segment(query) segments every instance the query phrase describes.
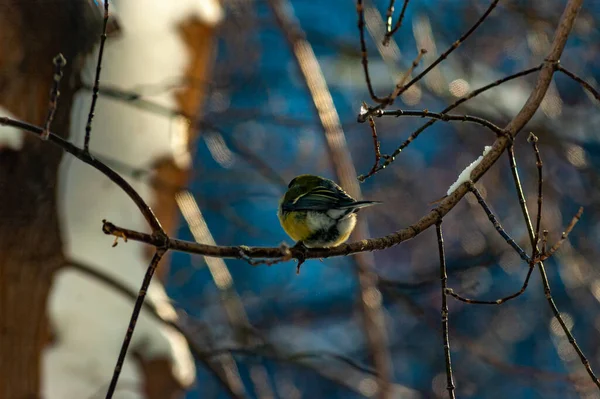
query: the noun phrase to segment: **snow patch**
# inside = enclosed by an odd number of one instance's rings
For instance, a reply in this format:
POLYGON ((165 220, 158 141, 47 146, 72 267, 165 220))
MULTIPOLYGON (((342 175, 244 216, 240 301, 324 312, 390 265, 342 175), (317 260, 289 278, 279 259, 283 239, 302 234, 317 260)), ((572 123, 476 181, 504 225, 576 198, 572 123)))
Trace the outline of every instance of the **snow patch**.
POLYGON ((485 146, 484 150, 482 155, 480 156, 462 171, 455 182, 451 185, 446 194, 449 195, 457 189, 461 185, 471 180, 470 176, 472 171, 476 168, 483 159, 483 157, 493 148, 490 146, 485 146))

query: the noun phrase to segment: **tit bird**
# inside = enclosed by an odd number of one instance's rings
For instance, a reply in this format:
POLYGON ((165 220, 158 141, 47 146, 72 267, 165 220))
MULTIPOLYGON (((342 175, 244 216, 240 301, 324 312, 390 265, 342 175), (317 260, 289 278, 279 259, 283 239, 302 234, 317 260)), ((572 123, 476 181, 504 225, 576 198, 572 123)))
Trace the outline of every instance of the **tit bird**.
POLYGON ((328 179, 318 176, 305 174, 297 176, 289 183, 287 191, 281 199, 279 205, 278 217, 283 228, 290 237, 308 248, 325 248, 339 245, 348 239, 356 224, 356 214, 360 209, 380 203, 379 201, 357 201, 345 192, 339 185, 328 179))

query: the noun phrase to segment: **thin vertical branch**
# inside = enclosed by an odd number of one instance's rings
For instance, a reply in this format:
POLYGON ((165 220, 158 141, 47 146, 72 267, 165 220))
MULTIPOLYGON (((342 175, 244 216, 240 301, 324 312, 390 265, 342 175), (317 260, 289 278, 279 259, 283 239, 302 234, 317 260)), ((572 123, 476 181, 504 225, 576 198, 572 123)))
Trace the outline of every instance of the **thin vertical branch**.
POLYGON ((100 37, 100 43, 94 83, 92 91, 92 99, 85 130, 84 147, 83 146, 84 151, 89 153, 89 145, 92 126, 92 121, 98 96, 99 89, 101 68, 104 49, 107 33, 106 35, 109 16, 109 0, 104 0, 104 12, 102 33, 100 37))
POLYGON ((436 230, 440 263, 441 291, 442 304, 441 305, 441 311, 442 331, 446 370, 448 397, 451 399, 455 399, 455 386, 453 380, 453 376, 451 362, 450 344, 449 335, 449 312, 447 302, 447 275, 445 255, 441 220, 436 223, 436 230))
POLYGON ((388 9, 386 16, 387 16, 386 23, 386 32, 384 36, 382 44, 386 46, 388 45, 390 40, 394 33, 398 31, 402 25, 404 17, 409 1, 410 0, 404 0, 403 6, 399 17, 396 23, 392 29, 391 27, 394 5, 394 0, 391 0, 388 9))
MULTIPOLYGON (((381 158, 380 143, 378 137, 374 120, 371 115, 369 118, 369 125, 371 129, 374 149, 375 156, 375 160, 373 165, 370 171, 367 175, 368 176, 372 174, 379 166, 381 158)), ((367 177, 363 175, 361 175, 356 178, 362 182, 367 177)), ((367 106, 364 104, 363 102, 363 106, 367 106)))
POLYGON ((545 255, 547 248, 548 234, 549 234, 548 230, 544 230, 542 234, 542 240, 541 250, 545 255))
POLYGON ((540 235, 542 214, 543 196, 543 164, 541 158, 540 152, 537 144, 538 138, 531 132, 528 137, 527 141, 532 144, 536 159, 536 165, 538 173, 538 186, 537 207, 537 211, 535 232, 533 249, 532 254, 532 260, 537 256, 538 246, 540 235))
POLYGON ((393 15, 395 0, 390 0, 389 5, 387 9, 386 16, 386 34, 390 32, 391 32, 393 19, 393 15))
POLYGON ((124 338, 110 384, 106 394, 106 399, 110 399, 113 397, 125 359, 133 334, 138 318, 144 302, 149 285, 160 260, 166 252, 168 248, 157 248, 155 253, 150 263, 137 297, 127 330, 124 338))
MULTIPOLYGON (((543 262, 537 263, 544 290, 545 296, 552 311, 554 316, 559 323, 569 342, 576 352, 593 383, 600 389, 600 381, 594 373, 588 360, 577 343, 573 335, 564 321, 553 299, 548 279, 543 262)), ((527 209, 526 202, 516 166, 516 162, 513 151, 509 147, 509 158, 511 162, 511 169, 521 209, 529 235, 531 244, 534 252, 536 247, 536 233, 527 209)), ((547 238, 547 230, 542 233, 542 247, 545 253, 545 249, 547 238)))
POLYGON ((384 103, 388 101, 387 97, 378 97, 375 93, 372 84, 368 64, 368 53, 365 38, 365 34, 364 29, 365 25, 364 10, 363 0, 357 0, 357 6, 356 6, 358 17, 358 22, 357 24, 359 32, 360 39, 361 53, 361 60, 366 83, 370 96, 372 100, 378 103, 384 103))
POLYGON ((553 299, 546 272, 542 262, 541 261, 538 265, 544 288, 544 292, 549 305, 555 317, 559 323, 569 342, 576 352, 592 381, 598 388, 600 391, 600 381, 594 373, 588 360, 582 350, 581 350, 569 328, 564 321, 553 299))
POLYGON ((66 64, 66 60, 63 55, 60 53, 53 58, 53 64, 55 68, 53 77, 53 81, 52 88, 50 94, 49 106, 48 113, 44 126, 43 130, 40 136, 41 140, 48 140, 50 133, 50 129, 57 107, 58 103, 58 99, 60 95, 59 86, 63 76, 63 68, 66 64))
MULTIPOLYGON (((519 204, 525 220, 530 220, 529 212, 526 204, 526 200, 523 192, 519 174, 517 169, 516 160, 514 149, 514 145, 512 143, 508 148, 507 152, 509 160, 510 168, 513 179, 519 200, 519 204)), ((533 236, 533 241, 535 238, 535 233, 531 225, 529 223, 527 226, 529 236, 533 236)), ((532 243, 532 247, 535 248, 534 241, 532 243)))
MULTIPOLYGON (((337 111, 330 92, 317 59, 298 22, 293 19, 290 2, 285 0, 270 0, 270 5, 277 21, 288 41, 313 101, 314 106, 323 127, 327 148, 339 182, 354 198, 361 198, 361 192, 356 173, 337 111)), ((360 300, 367 343, 378 375, 378 397, 384 399, 391 398, 392 388, 390 380, 392 373, 392 362, 388 347, 388 338, 385 330, 384 313, 381 301, 381 295, 377 287, 377 277, 372 270, 374 263, 373 255, 369 253, 360 253, 355 258, 357 266, 360 291, 360 300)), ((370 236, 365 219, 360 219, 354 233, 354 238, 358 240, 366 239, 370 236)), ((364 33, 362 29, 364 21, 362 6, 362 0, 358 0, 357 8, 359 13, 359 28, 364 46, 364 33)))

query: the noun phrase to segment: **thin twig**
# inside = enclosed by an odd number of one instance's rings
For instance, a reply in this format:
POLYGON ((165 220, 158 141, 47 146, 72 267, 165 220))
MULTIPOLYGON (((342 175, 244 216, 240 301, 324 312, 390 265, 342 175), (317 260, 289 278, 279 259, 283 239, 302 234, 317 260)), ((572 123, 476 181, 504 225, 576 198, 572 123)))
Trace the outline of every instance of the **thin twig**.
MULTIPOLYGON (((400 89, 397 95, 401 95, 403 93, 413 85, 419 81, 440 63, 444 60, 468 38, 483 22, 493 10, 496 6, 499 0, 494 0, 486 10, 483 15, 479 18, 473 26, 457 40, 442 54, 431 64, 427 68, 414 78, 407 84, 400 89)), ((366 114, 361 114, 357 117, 359 122, 364 122, 369 115, 392 104, 394 102, 389 95, 387 98, 375 100, 380 104, 373 108, 368 110, 366 114)), ((361 13, 359 11, 359 30, 361 29, 360 18, 361 13)), ((362 0, 357 0, 361 5, 361 11, 362 9, 362 0)), ((364 56, 366 61, 366 50, 364 51, 364 56)), ((361 47, 364 42, 364 40, 361 40, 361 47)), ((365 66, 365 72, 369 71, 365 66)), ((366 66, 366 62, 362 64, 366 66)))
MULTIPOLYGON (((547 253, 544 247, 543 251, 540 256, 536 261, 544 261, 552 256, 560 247, 568 237, 568 236, 576 224, 580 219, 583 213, 583 207, 580 207, 578 211, 571 221, 562 234, 560 239, 551 247, 547 253)), ((545 231, 546 235, 547 237, 547 231, 545 231)))
MULTIPOLYGON (((444 114, 456 108, 460 105, 469 100, 484 92, 511 80, 528 75, 541 69, 543 64, 537 66, 505 77, 473 91, 465 96, 459 99, 439 113, 444 114)), ((411 134, 408 139, 404 142, 390 155, 384 157, 385 159, 384 163, 377 168, 374 172, 365 176, 365 179, 370 177, 390 165, 401 152, 409 145, 425 130, 434 124, 439 120, 432 119, 411 134)))
POLYGON ((157 267, 159 262, 168 249, 166 248, 157 248, 155 253, 149 265, 142 284, 135 302, 134 308, 130 320, 119 354, 112 378, 106 394, 106 399, 111 399, 115 391, 122 368, 133 334, 140 313, 144 302, 145 297, 153 275, 157 267))
POLYGON ((600 93, 586 81, 578 76, 574 73, 568 70, 560 65, 557 66, 557 71, 558 71, 564 74, 572 79, 578 83, 586 90, 591 94, 594 96, 597 101, 600 101, 600 93))
POLYGON ((390 0, 389 5, 387 9, 386 16, 386 34, 392 31, 393 14, 395 1, 396 0, 390 0))
POLYGON ((413 117, 430 118, 446 122, 451 121, 457 121, 474 123, 485 127, 491 130, 499 136, 504 136, 507 134, 505 130, 485 119, 480 117, 465 115, 458 115, 443 113, 437 113, 426 110, 421 111, 403 110, 379 110, 374 115, 378 117, 392 116, 396 117, 400 117, 404 116, 413 117))
MULTIPOLYGON (((517 193, 520 208, 523 215, 526 220, 530 220, 529 212, 526 204, 526 200, 523 192, 521 183, 516 163, 516 159, 514 150, 514 146, 512 143, 508 148, 507 154, 509 159, 510 168, 513 179, 517 193)), ((528 231, 529 235, 533 234, 532 251, 535 251, 535 232, 532 227, 530 230, 528 225, 528 231)))
POLYGON ((589 361, 577 343, 573 335, 564 320, 553 299, 547 276, 542 261, 537 265, 541 275, 544 288, 544 293, 551 309, 555 317, 559 323, 569 342, 576 352, 592 381, 598 388, 600 391, 600 381, 595 374, 592 369, 589 361))
POLYGON ((94 85, 92 91, 92 99, 85 130, 84 145, 83 150, 89 153, 89 145, 92 126, 92 120, 94 116, 95 108, 98 96, 102 60, 107 33, 107 27, 109 16, 109 0, 104 0, 104 12, 102 33, 100 37, 100 43, 95 76, 94 85))
POLYGON ((514 293, 502 298, 495 300, 488 301, 482 300, 477 300, 464 297, 454 292, 454 289, 449 288, 445 291, 449 295, 460 301, 465 302, 470 304, 493 305, 500 305, 521 295, 526 291, 535 263, 530 262, 530 266, 527 274, 523 284, 520 290, 514 293))
POLYGON ((453 376, 451 362, 450 344, 449 335, 449 312, 447 302, 447 275, 445 255, 441 221, 436 223, 436 230, 440 263, 441 293, 442 302, 441 307, 442 334, 445 359, 448 395, 450 399, 455 399, 455 386, 453 380, 453 376))
MULTIPOLYGON (((396 85, 394 90, 390 96, 390 98, 393 102, 397 98, 403 88, 406 81, 411 75, 414 70, 420 62, 423 56, 427 53, 427 49, 421 49, 418 54, 413 61, 410 67, 401 77, 396 85)), ((365 105, 365 109, 367 108, 365 105)))
POLYGON ((41 140, 48 140, 50 129, 57 107, 60 94, 59 88, 61 80, 63 76, 63 68, 67 62, 63 55, 60 53, 53 58, 53 64, 55 68, 53 76, 53 81, 52 88, 50 94, 49 106, 48 113, 44 126, 44 128, 40 136, 41 140))
POLYGON ((364 25, 365 27, 364 11, 363 0, 357 0, 357 6, 356 6, 358 17, 358 22, 357 24, 359 32, 360 39, 361 53, 361 61, 363 68, 365 79, 370 96, 372 100, 378 103, 384 103, 388 101, 388 97, 378 97, 375 93, 372 84, 368 64, 368 53, 365 38, 364 25))
POLYGON ((392 29, 391 26, 393 14, 394 4, 394 0, 390 0, 390 4, 388 8, 386 22, 386 32, 383 39, 382 43, 385 47, 389 44, 390 40, 394 33, 398 31, 402 25, 404 17, 409 1, 410 0, 404 0, 403 6, 399 17, 396 23, 392 29))
POLYGON ((491 210, 479 191, 472 182, 468 185, 470 190, 475 196, 478 202, 481 206, 487 215, 490 221, 493 225, 496 230, 514 250, 518 253, 521 258, 528 263, 531 262, 531 259, 519 245, 515 241, 502 227, 498 220, 491 210))
MULTIPOLYGON (((371 115, 369 118, 369 125, 371 129, 374 149, 375 156, 375 160, 373 165, 368 175, 372 174, 378 167, 380 163, 381 156, 380 147, 380 143, 378 137, 374 120, 371 115)), ((364 175, 360 175, 356 178, 360 181, 363 182, 366 177, 364 175)))
POLYGON ((542 234, 542 239, 541 252, 545 254, 546 252, 547 254, 547 248, 548 236, 549 232, 548 230, 544 230, 542 234))
POLYGON ((541 158, 540 152, 537 144, 538 138, 534 134, 530 132, 527 141, 531 144, 535 154, 536 160, 536 165, 538 173, 538 185, 537 208, 537 212, 535 230, 534 243, 532 253, 532 259, 535 259, 538 254, 538 244, 540 236, 541 226, 542 213, 543 197, 543 164, 541 158))

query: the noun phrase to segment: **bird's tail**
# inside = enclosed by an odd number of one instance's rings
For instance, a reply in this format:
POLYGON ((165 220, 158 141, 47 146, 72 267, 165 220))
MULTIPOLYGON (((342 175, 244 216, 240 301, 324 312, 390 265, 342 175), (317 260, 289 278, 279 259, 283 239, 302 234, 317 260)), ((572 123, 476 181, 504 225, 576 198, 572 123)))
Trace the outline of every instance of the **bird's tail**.
POLYGON ((345 208, 351 208, 357 211, 360 209, 374 205, 380 204, 383 202, 379 201, 356 201, 344 207, 345 208))

